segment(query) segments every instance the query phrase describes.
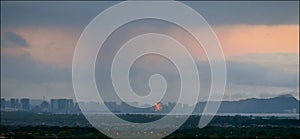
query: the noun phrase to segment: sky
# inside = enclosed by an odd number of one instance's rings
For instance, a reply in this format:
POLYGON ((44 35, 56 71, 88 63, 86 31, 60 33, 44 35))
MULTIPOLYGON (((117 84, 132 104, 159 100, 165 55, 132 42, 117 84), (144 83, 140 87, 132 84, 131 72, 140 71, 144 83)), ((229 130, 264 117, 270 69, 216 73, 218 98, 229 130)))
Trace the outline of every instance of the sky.
MULTIPOLYGON (((290 93, 299 100, 299 6, 299 2, 265 2, 261 1, 255 2, 189 2, 185 3, 201 14, 207 21, 215 32, 220 42, 226 59, 227 69, 227 82, 224 100, 236 100, 250 98, 268 98, 290 93)), ((36 99, 42 99, 44 95, 46 99, 57 98, 74 98, 72 83, 72 61, 75 48, 81 33, 91 20, 102 11, 118 2, 1 2, 1 97, 7 98, 18 97, 28 97, 36 99)), ((193 45, 194 43, 189 36, 175 26, 161 21, 143 20, 126 25, 128 26, 119 32, 128 35, 120 38, 116 32, 116 38, 112 38, 101 52, 106 54, 107 58, 98 58, 99 64, 96 63, 96 77, 99 90, 105 91, 104 96, 109 100, 117 100, 110 85, 109 75, 106 70, 109 62, 117 48, 117 44, 126 41, 127 37, 138 33, 142 30, 150 30, 163 33, 181 39, 184 43, 193 45)), ((165 76, 168 86, 166 93, 169 102, 175 100, 178 93, 179 77, 175 67, 167 60, 161 57, 153 56, 147 56, 135 62, 130 79, 133 90, 138 94, 145 95, 149 92, 148 80, 151 74, 158 72, 165 76)), ((197 61, 201 83, 202 92, 208 92, 210 83, 210 69, 203 49, 186 46, 197 61)), ((96 101, 92 96, 85 96, 85 101, 96 101)), ((200 30, 196 24, 194 30, 200 30)), ((198 101, 204 101, 200 97, 198 101)))

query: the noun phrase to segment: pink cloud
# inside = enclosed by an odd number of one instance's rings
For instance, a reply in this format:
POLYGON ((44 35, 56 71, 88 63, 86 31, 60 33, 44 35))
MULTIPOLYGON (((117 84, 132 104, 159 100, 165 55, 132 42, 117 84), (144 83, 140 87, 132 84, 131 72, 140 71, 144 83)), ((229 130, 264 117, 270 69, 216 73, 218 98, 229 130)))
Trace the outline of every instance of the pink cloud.
POLYGON ((77 40, 80 34, 79 30, 74 29, 62 28, 40 28, 18 28, 13 31, 18 34, 24 38, 28 42, 28 47, 24 48, 14 48, 12 47, 2 48, 2 54, 12 56, 19 56, 25 53, 29 54, 32 59, 39 62, 56 66, 64 68, 67 67, 71 67, 73 55, 75 48, 77 40))
POLYGON ((260 25, 236 25, 234 26, 217 26, 213 27, 219 39, 224 51, 225 56, 240 55, 248 54, 253 53, 276 53, 280 52, 291 53, 299 53, 299 25, 276 25, 272 26, 260 25))
MULTIPOLYGON (((223 50, 226 57, 250 54, 251 53, 276 53, 280 52, 295 53, 299 53, 299 25, 278 25, 274 26, 258 25, 235 25, 231 26, 214 26, 213 28, 220 41, 223 50)), ((67 28, 27 27, 22 28, 18 28, 10 31, 16 33, 24 38, 28 44, 28 47, 18 48, 20 47, 13 47, 1 48, 1 55, 18 56, 28 54, 34 60, 43 63, 65 68, 66 67, 71 68, 72 60, 77 41, 80 35, 81 30, 74 28, 67 28)), ((171 36, 183 43, 192 54, 195 57, 207 59, 204 51, 195 40, 191 39, 191 36, 185 35, 179 30, 175 29, 166 30, 171 36)))

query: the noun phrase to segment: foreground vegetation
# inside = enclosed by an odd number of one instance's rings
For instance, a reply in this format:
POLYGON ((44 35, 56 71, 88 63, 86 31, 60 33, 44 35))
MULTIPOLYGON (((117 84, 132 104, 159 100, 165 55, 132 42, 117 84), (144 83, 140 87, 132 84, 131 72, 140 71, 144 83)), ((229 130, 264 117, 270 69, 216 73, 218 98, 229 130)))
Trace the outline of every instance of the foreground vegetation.
MULTIPOLYGON (((267 117, 239 116, 215 116, 207 127, 200 129, 196 127, 201 116, 194 115, 189 118, 180 128, 165 138, 238 138, 300 138, 300 132, 299 119, 283 119, 276 117, 267 117)), ((108 138, 106 136, 90 125, 83 115, 74 115, 42 114, 23 112, 1 112, 1 132, 0 137, 13 138, 90 138, 108 138)), ((137 115, 127 114, 122 114, 117 116, 129 121, 146 122, 156 120, 162 117, 161 115, 153 115, 141 114, 137 115)))
MULTIPOLYGON (((246 127, 242 128, 230 127, 227 128, 223 127, 217 127, 209 126, 202 129, 194 128, 184 129, 180 129, 165 138, 238 138, 296 138, 300 138, 299 132, 299 128, 294 128, 272 127, 246 127)), ((7 126, 3 126, 1 130, 2 136, 9 138, 46 138, 44 137, 51 138, 108 138, 104 135, 92 127, 64 127, 50 126, 52 127, 46 126, 27 126, 21 127, 7 126)))

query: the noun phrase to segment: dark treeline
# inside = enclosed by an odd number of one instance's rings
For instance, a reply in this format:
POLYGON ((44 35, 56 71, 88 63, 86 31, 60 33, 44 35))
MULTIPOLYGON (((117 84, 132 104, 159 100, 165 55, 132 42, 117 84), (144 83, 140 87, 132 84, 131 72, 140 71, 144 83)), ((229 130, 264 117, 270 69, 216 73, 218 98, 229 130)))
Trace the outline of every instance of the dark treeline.
MULTIPOLYGON (((91 126, 84 116, 80 114, 76 115, 60 114, 56 114, 44 113, 40 114, 29 112, 5 112, 1 111, 1 125, 15 125, 22 126, 33 125, 33 126, 37 125, 60 126, 67 126, 71 127, 75 126, 84 127, 89 127, 91 126)), ((254 127, 259 126, 288 127, 299 127, 299 119, 282 119, 278 117, 270 117, 264 118, 266 117, 242 116, 237 115, 235 116, 215 116, 209 124, 209 125, 214 126, 234 126, 238 127, 243 126, 250 126, 254 127)), ((154 121, 159 119, 163 117, 162 115, 140 114, 119 114, 117 116, 125 120, 137 123, 142 123, 154 121)), ((191 115, 182 127, 192 128, 197 126, 200 116, 198 115, 191 115)))
MULTIPOLYGON (((187 120, 180 128, 166 138, 196 138, 228 138, 232 137, 249 138, 259 137, 266 138, 300 138, 300 132, 299 119, 283 119, 276 117, 268 117, 268 118, 249 116, 215 116, 209 124, 204 128, 199 129, 197 127, 200 116, 192 115, 187 120)), ((51 138, 105 138, 107 137, 91 126, 83 115, 48 114, 40 114, 28 112, 1 112, 1 137, 14 138, 42 138, 46 137, 51 138)), ((120 114, 119 117, 129 121, 140 122, 148 122, 162 118, 162 115, 134 114, 120 114)))

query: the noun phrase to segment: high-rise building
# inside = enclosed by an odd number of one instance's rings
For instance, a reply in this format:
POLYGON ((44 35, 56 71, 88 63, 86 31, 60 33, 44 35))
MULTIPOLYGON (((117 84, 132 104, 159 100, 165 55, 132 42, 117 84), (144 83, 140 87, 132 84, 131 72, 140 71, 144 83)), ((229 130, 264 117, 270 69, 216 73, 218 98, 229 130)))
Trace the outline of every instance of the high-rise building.
POLYGON ((71 113, 74 107, 74 103, 72 99, 51 99, 51 112, 56 113, 64 114, 71 113))
POLYGON ((16 98, 11 98, 10 101, 10 107, 15 110, 17 110, 19 107, 19 100, 16 98))
POLYGON ((116 102, 104 102, 104 104, 108 107, 110 111, 115 112, 119 111, 118 107, 116 102))
POLYGON ((74 113, 80 113, 81 111, 79 105, 79 103, 77 102, 75 102, 73 110, 74 113))
POLYGON ((28 98, 24 98, 20 100, 21 104, 21 109, 27 111, 31 110, 30 109, 30 99, 28 98))
POLYGON ((5 108, 10 108, 10 101, 9 100, 5 100, 5 108))
POLYGON ((73 99, 67 99, 67 113, 72 113, 74 110, 74 104, 73 99))
POLYGON ((49 112, 49 103, 48 102, 44 100, 41 104, 41 111, 44 112, 49 112))
POLYGON ((68 112, 68 103, 67 99, 59 99, 58 101, 59 111, 57 112, 65 114, 68 112))
POLYGON ((5 108, 5 99, 3 98, 1 98, 1 110, 4 110, 5 108))
POLYGON ((58 99, 51 99, 50 104, 51 102, 50 106, 51 104, 51 112, 55 113, 58 112, 59 108, 58 99))

